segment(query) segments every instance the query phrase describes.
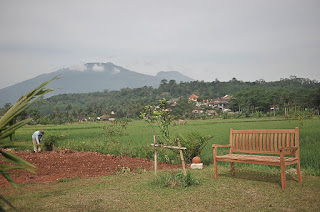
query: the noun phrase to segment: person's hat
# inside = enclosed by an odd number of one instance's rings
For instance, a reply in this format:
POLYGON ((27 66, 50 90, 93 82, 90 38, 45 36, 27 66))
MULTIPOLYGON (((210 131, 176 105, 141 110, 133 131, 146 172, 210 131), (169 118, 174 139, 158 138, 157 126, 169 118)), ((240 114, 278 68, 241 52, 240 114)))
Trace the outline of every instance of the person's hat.
POLYGON ((44 131, 43 130, 38 131, 41 132, 39 133, 43 135, 44 133, 44 131))

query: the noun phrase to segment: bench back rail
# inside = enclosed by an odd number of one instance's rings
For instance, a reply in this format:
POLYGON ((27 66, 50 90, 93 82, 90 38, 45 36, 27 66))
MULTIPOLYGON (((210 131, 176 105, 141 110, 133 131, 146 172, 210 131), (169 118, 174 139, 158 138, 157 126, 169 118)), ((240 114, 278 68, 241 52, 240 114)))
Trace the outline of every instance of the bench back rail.
MULTIPOLYGON (((237 152, 237 153, 266 154, 280 154, 280 147, 299 147, 299 128, 294 129, 288 129, 282 130, 284 129, 270 130, 236 130, 230 129, 230 147, 231 145, 230 152, 231 154, 237 152)), ((289 149, 284 149, 285 153, 290 154, 295 150, 289 149)), ((297 150, 294 153, 297 157, 297 150)))

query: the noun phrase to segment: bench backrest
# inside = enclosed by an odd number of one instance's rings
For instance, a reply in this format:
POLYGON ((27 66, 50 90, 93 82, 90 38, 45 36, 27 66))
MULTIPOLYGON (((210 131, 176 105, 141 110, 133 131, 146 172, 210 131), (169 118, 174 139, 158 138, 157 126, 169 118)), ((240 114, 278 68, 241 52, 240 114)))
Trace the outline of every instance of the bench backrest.
MULTIPOLYGON (((280 154, 280 147, 292 147, 294 146, 299 147, 299 128, 297 127, 294 129, 283 129, 261 130, 236 130, 230 129, 230 143, 231 147, 230 152, 248 153, 269 154, 280 154)), ((290 152, 289 150, 286 152, 290 152)))

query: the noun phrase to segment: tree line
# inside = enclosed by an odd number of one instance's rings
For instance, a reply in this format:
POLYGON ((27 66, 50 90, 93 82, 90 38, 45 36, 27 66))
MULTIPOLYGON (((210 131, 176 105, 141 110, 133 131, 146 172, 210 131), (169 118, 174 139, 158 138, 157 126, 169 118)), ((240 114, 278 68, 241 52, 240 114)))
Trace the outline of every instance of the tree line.
MULTIPOLYGON (((248 115, 253 114, 258 112, 264 114, 271 113, 285 115, 290 112, 308 110, 319 111, 320 99, 320 83, 316 81, 305 78, 298 78, 293 76, 273 82, 267 82, 263 80, 258 80, 254 82, 248 82, 240 81, 234 78, 226 82, 221 82, 217 79, 211 82, 197 81, 177 83, 175 80, 162 80, 158 88, 149 87, 145 86, 140 88, 124 88, 120 90, 77 94, 62 94, 43 99, 37 102, 28 110, 19 116, 22 119, 29 117, 33 119, 34 123, 56 123, 73 122, 81 120, 92 120, 104 114, 110 114, 112 110, 118 118, 137 118, 145 105, 156 104, 158 100, 164 98, 172 102, 176 102, 176 106, 173 109, 173 114, 178 117, 192 117, 191 111, 195 106, 188 101, 188 97, 193 93, 199 96, 199 101, 218 98, 228 94, 232 96, 230 103, 230 109, 235 112, 240 112, 248 115), (275 109, 271 110, 273 105, 275 109)), ((10 104, 6 103, 0 110, 0 115, 10 108, 10 104)))

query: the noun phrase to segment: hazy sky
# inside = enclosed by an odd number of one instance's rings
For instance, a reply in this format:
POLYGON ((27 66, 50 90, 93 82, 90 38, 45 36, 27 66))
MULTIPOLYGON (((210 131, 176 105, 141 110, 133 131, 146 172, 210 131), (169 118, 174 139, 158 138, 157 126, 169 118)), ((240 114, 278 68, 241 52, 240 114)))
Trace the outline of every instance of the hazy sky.
POLYGON ((111 62, 137 72, 153 75, 160 71, 178 71, 197 80, 212 81, 217 78, 221 81, 228 81, 233 77, 246 81, 254 81, 260 79, 271 81, 287 78, 291 75, 320 80, 320 0, 314 0, 160 0, 65 0, 61 1, 39 0, 0 0, 0 88, 8 86, 36 76, 40 74, 52 72, 64 67, 78 67, 87 62, 111 62))

